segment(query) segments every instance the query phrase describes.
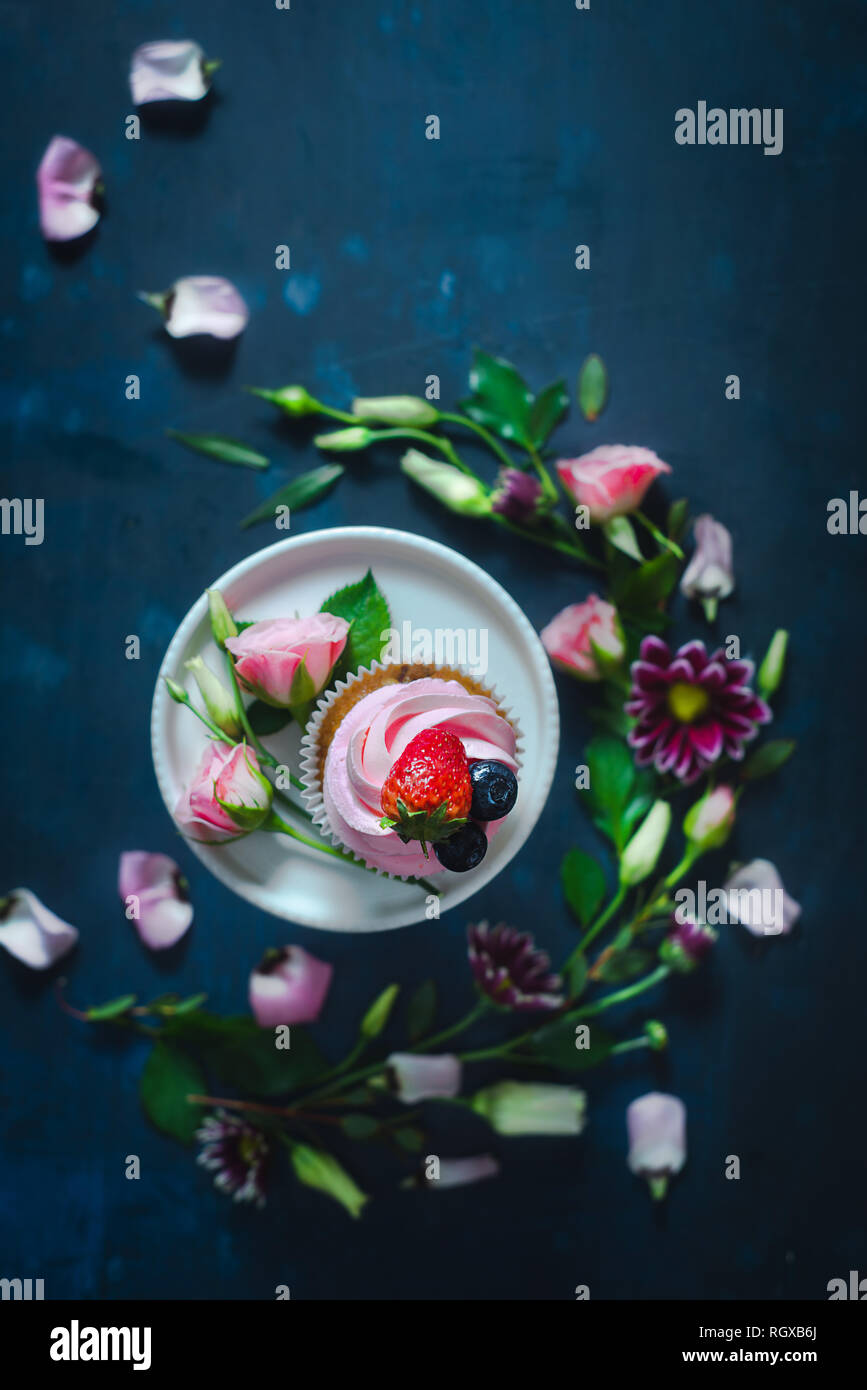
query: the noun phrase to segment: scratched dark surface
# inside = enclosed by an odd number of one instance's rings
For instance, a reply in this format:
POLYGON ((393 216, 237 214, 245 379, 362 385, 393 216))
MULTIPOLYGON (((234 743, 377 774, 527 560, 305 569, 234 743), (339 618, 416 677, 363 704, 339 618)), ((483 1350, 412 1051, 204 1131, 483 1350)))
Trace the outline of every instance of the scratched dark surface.
MULTIPOLYGON (((136 1099, 143 1049, 92 1032, 58 1012, 48 980, 3 957, 1 1276, 44 1277, 47 1297, 271 1298, 278 1283, 301 1299, 569 1299, 586 1282, 593 1298, 824 1298, 827 1280, 867 1266, 863 1193, 863 590, 865 538, 828 536, 825 504, 863 481, 864 4, 665 0, 575 9, 570 0, 321 3, 211 0, 70 0, 49 8, 5 0, 3 244, 2 495, 45 497, 47 535, 39 548, 2 536, 3 883, 29 886, 82 933, 64 968, 73 1001, 203 988, 222 1011, 243 1011, 247 973, 265 947, 293 940, 335 962, 336 981, 317 1035, 334 1057, 349 1048, 361 1008, 385 982, 438 978, 450 1017, 471 1004, 462 933, 471 916, 531 925, 557 959, 575 942, 556 877, 566 847, 600 848, 576 804, 571 774, 589 732, 581 689, 560 682, 563 748, 552 798, 526 850, 476 901, 439 922, 361 940, 314 933, 261 916, 214 881, 175 837, 152 777, 147 726, 155 671, 178 622, 208 581, 270 540, 265 529, 239 533, 238 518, 316 455, 307 441, 238 389, 300 381, 340 406, 356 393, 417 392, 437 372, 447 402, 460 396, 473 343, 513 358, 538 387, 598 350, 612 370, 612 403, 596 427, 573 415, 555 438, 563 454, 619 439, 653 446, 676 470, 663 491, 715 512, 734 531, 738 588, 717 626, 759 655, 775 625, 792 629, 793 655, 778 729, 800 740, 798 761, 744 799, 731 855, 774 859, 804 915, 793 938, 760 943, 728 928, 707 970, 624 1011, 624 1037, 656 1014, 671 1028, 668 1055, 632 1054, 588 1075, 590 1125, 581 1140, 492 1141, 480 1125, 431 1116, 439 1152, 496 1150, 505 1170, 497 1182, 442 1195, 403 1194, 373 1147, 349 1151, 358 1179, 376 1198, 358 1224, 321 1196, 280 1181, 264 1216, 232 1206, 180 1149, 148 1128, 136 1099), (145 128, 139 143, 125 139, 127 57, 140 41, 193 36, 225 63, 198 130, 145 128), (222 273, 237 283, 253 310, 249 329, 222 368, 187 359, 132 295, 190 273, 222 273), (75 136, 102 160, 109 206, 92 242, 73 260, 54 258, 39 239, 32 173, 53 132, 75 136), (177 854, 190 879, 197 918, 184 946, 163 961, 142 949, 115 899, 117 854, 133 846, 177 854), (625 1104, 656 1085, 683 1096, 689 1107, 690 1162, 661 1211, 625 1169, 625 1104), (785 108, 785 150, 677 147, 673 112, 697 103, 785 108), (263 477, 187 454, 163 437, 165 427, 235 434, 274 457, 263 477), (276 244, 291 245, 292 272, 274 269, 276 244), (724 399, 724 377, 740 374, 742 400, 724 399), (123 659, 128 633, 141 635, 141 661, 123 659), (591 270, 574 269, 575 244, 591 246, 591 270), (125 1180, 124 1158, 141 1155, 142 1180, 125 1180), (426 115, 440 115, 441 141, 424 139, 426 115), (724 1180, 728 1154, 741 1156, 741 1181, 724 1180), (141 401, 123 398, 129 373, 141 376, 141 401)), ((462 549, 506 585, 537 627, 593 585, 554 558, 449 516, 408 488, 386 448, 352 463, 337 491, 298 520, 299 530, 357 522, 403 526, 462 549)), ((697 613, 678 608, 678 636, 704 635, 697 613)))

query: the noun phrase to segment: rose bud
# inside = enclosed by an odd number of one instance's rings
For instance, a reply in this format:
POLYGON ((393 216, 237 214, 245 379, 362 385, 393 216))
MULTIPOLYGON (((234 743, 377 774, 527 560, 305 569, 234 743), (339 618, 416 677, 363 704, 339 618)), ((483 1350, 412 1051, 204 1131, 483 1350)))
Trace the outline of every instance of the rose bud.
POLYGON ((234 696, 227 690, 201 657, 197 656, 185 662, 185 668, 193 675, 210 718, 230 739, 237 740, 242 735, 242 726, 236 710, 234 696))
POLYGON ((209 614, 212 634, 216 643, 221 650, 225 650, 225 642, 227 637, 234 637, 238 636, 238 630, 231 613, 220 591, 216 589, 208 589, 207 593, 209 606, 209 614))
POLYGON ((582 603, 569 606, 556 615, 540 634, 541 640, 554 666, 585 681, 599 681, 610 670, 618 666, 622 661, 626 650, 623 632, 615 606, 592 594, 582 603))
POLYGON ((467 516, 488 516, 493 509, 488 490, 483 483, 453 465, 432 459, 415 449, 410 449, 402 456, 400 470, 452 511, 467 516))
POLYGON ((460 1092, 463 1065, 455 1055, 436 1056, 408 1053, 393 1053, 386 1059, 387 1075, 394 1095, 405 1104, 411 1105, 423 1100, 433 1098, 453 1098, 460 1092))
POLYGON ((133 101, 137 106, 167 100, 198 101, 210 91, 212 73, 220 66, 219 60, 207 61, 200 45, 191 40, 179 41, 152 41, 138 47, 132 55, 130 71, 130 84, 133 101))
POLYGON ((249 320, 249 311, 245 302, 235 287, 225 278, 214 276, 192 276, 178 279, 168 291, 160 293, 141 292, 138 297, 158 310, 164 316, 166 332, 175 339, 198 335, 208 335, 223 340, 232 339, 242 332, 249 320))
POLYGON ((660 460, 652 450, 636 446, 613 445, 599 447, 575 459, 558 460, 556 467, 562 485, 574 503, 588 507, 590 522, 603 523, 614 517, 634 512, 639 508, 650 485, 660 474, 672 472, 669 465, 660 460))
POLYGON ((191 785, 180 797, 173 815, 182 833, 188 838, 203 843, 223 843, 240 838, 262 825, 270 811, 274 788, 261 772, 255 752, 245 744, 231 745, 213 742, 205 751, 191 785))
POLYGON ((374 421, 398 427, 402 426, 423 427, 435 423, 439 418, 439 411, 427 401, 421 398, 412 396, 397 396, 377 398, 356 398, 352 405, 352 413, 361 419, 374 421))
POLYGON ((691 914, 682 915, 680 907, 674 915, 672 929, 659 947, 659 957, 662 962, 679 973, 688 973, 694 969, 713 946, 718 937, 718 933, 705 923, 700 922, 691 914))
POLYGON ((727 907, 729 916, 743 925, 755 936, 789 934, 801 915, 801 906, 785 892, 779 873, 774 864, 764 859, 756 859, 736 870, 723 886, 728 896, 727 907))
POLYGON ((735 586, 732 563, 732 538, 727 528, 706 513, 695 520, 694 527, 696 549, 682 577, 680 585, 681 592, 689 598, 701 600, 708 621, 712 622, 716 616, 718 602, 731 594, 735 586))
POLYGON ((316 958, 301 947, 288 946, 267 951, 261 962, 250 975, 248 997, 251 1010, 258 1025, 263 1028, 316 1022, 329 991, 333 973, 332 965, 316 958))
POLYGON ((426 1165, 418 1178, 412 1178, 405 1184, 424 1188, 431 1191, 449 1189, 467 1185, 496 1176, 500 1173, 500 1165, 490 1153, 462 1158, 438 1160, 437 1177, 428 1176, 426 1165))
POLYGON ((121 853, 119 865, 118 891, 125 904, 127 917, 133 921, 143 943, 152 950, 166 949, 175 945, 188 929, 193 919, 193 909, 186 892, 186 883, 176 862, 164 854, 129 851, 121 853))
POLYGON ((689 809, 682 825, 687 840, 701 852, 721 847, 728 839, 735 820, 736 796, 729 785, 720 785, 707 793, 689 809))
POLYGON ((30 968, 40 970, 47 969, 74 948, 79 936, 78 930, 55 915, 28 889, 16 888, 0 901, 0 945, 19 961, 30 968))
POLYGON ((654 869, 666 840, 671 822, 671 805, 666 801, 660 798, 653 805, 639 828, 628 842, 623 852, 620 867, 620 884, 632 887, 643 881, 654 869))
POLYGON ((235 672, 242 686, 267 704, 282 708, 301 706, 315 697, 327 684, 335 664, 343 652, 350 627, 345 619, 321 612, 306 618, 265 620, 253 624, 235 637, 227 638, 225 645, 235 659, 235 672))
POLYGON ((36 177, 41 233, 46 240, 60 242, 76 239, 90 231, 99 220, 100 213, 93 203, 101 188, 102 170, 92 153, 72 139, 64 136, 53 136, 39 164, 36 177))
POLYGON ((531 525, 551 507, 545 498, 542 486, 538 478, 517 468, 501 468, 490 501, 494 512, 519 525, 531 525))
POLYGON ((628 1165, 632 1172, 647 1179, 653 1198, 658 1201, 665 1196, 669 1178, 681 1170, 686 1160, 686 1109, 680 1098, 661 1093, 649 1093, 631 1102, 626 1112, 629 1141, 628 1165))
POLYGON ((583 1091, 571 1087, 545 1083, 528 1083, 510 1080, 505 1080, 479 1091, 472 1100, 472 1108, 487 1121, 496 1132, 505 1135, 576 1135, 582 1132, 585 1122, 586 1096, 583 1091))

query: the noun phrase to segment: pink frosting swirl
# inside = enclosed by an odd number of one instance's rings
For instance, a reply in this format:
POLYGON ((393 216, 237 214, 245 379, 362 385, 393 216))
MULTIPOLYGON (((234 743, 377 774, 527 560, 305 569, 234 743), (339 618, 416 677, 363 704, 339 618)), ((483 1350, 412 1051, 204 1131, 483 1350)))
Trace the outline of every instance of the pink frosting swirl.
MULTIPOLYGON (((381 828, 381 789, 390 769, 412 739, 422 731, 440 726, 461 738, 469 760, 498 760, 517 772, 516 737, 511 725, 498 713, 494 700, 469 692, 458 681, 424 678, 407 683, 383 686, 361 699, 341 721, 326 755, 322 790, 325 810, 331 830, 347 846, 371 865, 397 875, 430 875, 443 869, 433 852, 427 860, 417 843, 403 844, 394 831, 381 828)), ((489 839, 503 822, 488 822, 484 827, 489 839)))

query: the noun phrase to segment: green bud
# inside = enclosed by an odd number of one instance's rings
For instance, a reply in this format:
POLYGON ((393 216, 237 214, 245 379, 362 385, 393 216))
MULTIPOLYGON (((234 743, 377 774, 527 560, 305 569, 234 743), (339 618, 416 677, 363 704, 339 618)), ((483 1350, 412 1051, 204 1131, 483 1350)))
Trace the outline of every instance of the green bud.
POLYGON ((404 426, 423 427, 436 423, 439 418, 439 411, 424 399, 412 396, 397 396, 377 398, 358 398, 353 401, 352 412, 361 419, 375 421, 394 426, 404 426))
POLYGON ((415 449, 409 449, 400 462, 402 471, 452 511, 464 515, 480 517, 490 515, 492 510, 489 491, 481 482, 452 465, 432 459, 415 449))
POLYGON ((783 676, 789 635, 787 631, 780 629, 775 632, 758 672, 757 682, 760 694, 766 698, 771 697, 779 687, 783 676))
POLYGON ((313 442, 318 448, 332 452, 348 452, 360 450, 367 447, 375 441, 376 433, 360 426, 336 431, 326 434, 315 436, 313 442))
POLYGON ((325 1193, 341 1204, 353 1218, 358 1218, 369 1197, 360 1190, 346 1171, 332 1155, 307 1145, 291 1141, 290 1156, 295 1174, 302 1183, 325 1193))
POLYGON ((688 810, 683 823, 684 836, 701 852, 721 847, 728 839, 735 820, 736 795, 728 785, 723 784, 707 792, 688 810))
POLYGON ((671 822, 671 808, 668 802, 660 799, 655 802, 638 830, 629 841, 623 853, 620 868, 620 883, 626 886, 635 886, 650 875, 657 863, 669 831, 671 822))
POLYGON ((195 680, 210 718, 234 742, 241 737, 242 727, 237 711, 234 697, 222 684, 200 656, 185 661, 185 668, 191 672, 195 680))
POLYGON ((384 1029, 387 1023, 399 991, 400 986, 395 984, 387 987, 372 1004, 366 1012, 362 1021, 360 1031, 365 1038, 372 1039, 378 1036, 384 1029))
POLYGON ((188 697, 186 692, 177 682, 170 678, 166 677, 165 680, 166 687, 171 698, 177 703, 186 705, 188 702, 188 697))
POLYGON ((222 595, 218 589, 207 589, 212 634, 219 648, 225 650, 225 638, 238 636, 238 630, 222 595))
POLYGON ((698 963, 696 958, 688 953, 675 934, 664 938, 659 946, 658 957, 660 962, 676 973, 687 974, 695 970, 698 963))
POLYGON ((321 408, 319 402, 309 394, 303 386, 291 385, 277 390, 269 390, 258 388, 246 388, 253 394, 272 403, 289 415, 295 417, 301 417, 319 413, 321 408))
POLYGON ((533 1083, 505 1080, 479 1091, 472 1100, 472 1108, 487 1121, 496 1132, 505 1135, 550 1135, 579 1134, 585 1126, 586 1093, 573 1087, 547 1083, 533 1083))
POLYGON ((661 1051, 665 1049, 668 1044, 668 1033, 663 1023, 658 1020, 648 1020, 645 1024, 645 1034, 649 1041, 650 1046, 652 1050, 661 1051))

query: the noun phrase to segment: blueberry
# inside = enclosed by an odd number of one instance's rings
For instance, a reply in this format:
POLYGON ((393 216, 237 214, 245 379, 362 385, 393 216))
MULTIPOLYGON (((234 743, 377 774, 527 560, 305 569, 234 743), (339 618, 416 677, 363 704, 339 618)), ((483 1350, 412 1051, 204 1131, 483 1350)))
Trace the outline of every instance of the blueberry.
POLYGON ((444 868, 456 872, 465 872, 478 866, 484 858, 487 848, 487 837, 481 827, 469 821, 468 823, 448 838, 437 843, 433 846, 435 854, 444 868))
POLYGON ((469 771, 472 789, 471 817, 477 820, 488 821, 501 819, 511 811, 517 799, 518 785, 516 775, 505 765, 496 761, 476 761, 470 765, 469 771))

